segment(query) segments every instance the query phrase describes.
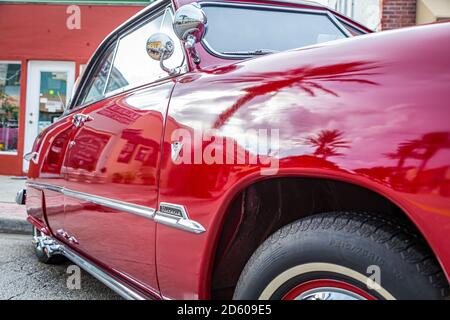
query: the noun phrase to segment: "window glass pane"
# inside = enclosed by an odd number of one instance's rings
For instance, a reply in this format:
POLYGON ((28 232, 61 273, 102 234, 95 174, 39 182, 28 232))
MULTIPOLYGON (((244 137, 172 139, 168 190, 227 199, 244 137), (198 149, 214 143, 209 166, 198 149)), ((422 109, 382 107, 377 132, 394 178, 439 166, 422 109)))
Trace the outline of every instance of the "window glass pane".
POLYGON ((154 60, 149 57, 146 51, 146 44, 149 37, 155 33, 161 32, 167 34, 174 42, 174 52, 171 57, 164 62, 165 66, 169 68, 176 68, 183 64, 184 56, 183 49, 180 42, 174 32, 172 27, 173 15, 171 9, 166 9, 164 14, 160 15, 121 39, 118 47, 106 92, 110 92, 124 87, 128 85, 138 85, 152 82, 162 77, 166 77, 168 74, 160 68, 159 61, 154 60))
POLYGON ((67 72, 50 72, 42 71, 40 75, 40 85, 39 106, 39 110, 38 133, 42 132, 47 127, 57 120, 62 114, 64 110, 63 104, 66 100, 67 88, 67 72))
POLYGON ((160 16, 127 35, 120 40, 107 88, 106 92, 110 92, 126 86, 130 84, 141 83, 157 78, 161 71, 159 66, 159 62, 154 60, 149 57, 146 51, 146 41, 151 35, 160 31, 163 15, 160 16))
POLYGON ((6 151, 17 152, 18 132, 18 125, 20 101, 20 63, 0 63, 0 151, 6 151))
POLYGON ((82 99, 81 97, 82 104, 86 104, 94 102, 101 99, 103 97, 103 93, 112 61, 114 52, 115 44, 112 44, 106 51, 103 57, 97 66, 92 75, 90 81, 85 90, 86 95, 82 99))
POLYGON ((326 14, 285 11, 267 9, 214 6, 204 6, 203 8, 208 18, 208 26, 205 40, 216 52, 233 52, 252 51, 263 49, 282 51, 332 40, 344 38, 344 34, 330 19, 326 14))

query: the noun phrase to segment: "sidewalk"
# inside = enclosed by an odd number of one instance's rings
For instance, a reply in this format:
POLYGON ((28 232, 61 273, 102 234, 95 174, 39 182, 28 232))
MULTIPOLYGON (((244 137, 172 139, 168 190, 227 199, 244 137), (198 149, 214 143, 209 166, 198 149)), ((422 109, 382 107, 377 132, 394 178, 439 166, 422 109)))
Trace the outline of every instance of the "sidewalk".
POLYGON ((15 203, 16 192, 25 187, 25 179, 20 177, 0 176, 0 232, 11 233, 23 233, 28 234, 32 232, 31 225, 26 220, 26 211, 24 205, 19 205, 15 203))

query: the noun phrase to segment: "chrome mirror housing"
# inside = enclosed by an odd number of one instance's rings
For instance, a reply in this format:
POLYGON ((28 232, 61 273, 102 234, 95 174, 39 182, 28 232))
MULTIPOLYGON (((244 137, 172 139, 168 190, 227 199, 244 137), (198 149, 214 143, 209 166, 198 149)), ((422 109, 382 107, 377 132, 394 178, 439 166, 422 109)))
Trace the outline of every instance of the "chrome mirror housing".
POLYGON ((146 49, 147 53, 151 58, 160 62, 160 68, 172 75, 177 73, 176 69, 167 68, 164 64, 164 60, 168 59, 173 55, 175 47, 172 39, 167 35, 163 33, 156 33, 148 38, 146 45, 146 49))
POLYGON ((200 58, 195 50, 195 44, 201 41, 205 33, 206 29, 207 19, 206 15, 199 5, 200 4, 193 2, 195 3, 188 4, 181 7, 175 12, 173 27, 174 31, 177 36, 184 44, 196 64, 200 63, 200 58))

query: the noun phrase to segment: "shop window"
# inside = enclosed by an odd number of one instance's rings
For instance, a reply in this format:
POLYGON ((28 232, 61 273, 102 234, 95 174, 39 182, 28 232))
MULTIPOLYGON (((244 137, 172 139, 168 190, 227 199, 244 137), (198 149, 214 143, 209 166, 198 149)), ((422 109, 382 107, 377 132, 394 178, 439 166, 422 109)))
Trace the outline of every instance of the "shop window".
POLYGON ((20 85, 21 67, 20 63, 14 62, 0 62, 0 152, 7 152, 16 153, 17 151, 19 123, 20 97, 20 85))

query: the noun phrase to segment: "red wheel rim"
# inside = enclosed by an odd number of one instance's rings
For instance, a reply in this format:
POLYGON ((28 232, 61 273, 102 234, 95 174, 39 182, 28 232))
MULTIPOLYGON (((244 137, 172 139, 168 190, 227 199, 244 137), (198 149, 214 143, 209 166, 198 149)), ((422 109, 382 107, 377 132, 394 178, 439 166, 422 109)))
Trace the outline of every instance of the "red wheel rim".
POLYGON ((300 297, 307 297, 309 291, 311 295, 323 292, 334 292, 338 293, 342 296, 354 297, 348 300, 377 300, 377 299, 365 291, 360 288, 348 283, 336 280, 326 279, 322 279, 318 280, 312 280, 298 285, 292 289, 286 294, 283 296, 282 300, 304 300, 300 297))

